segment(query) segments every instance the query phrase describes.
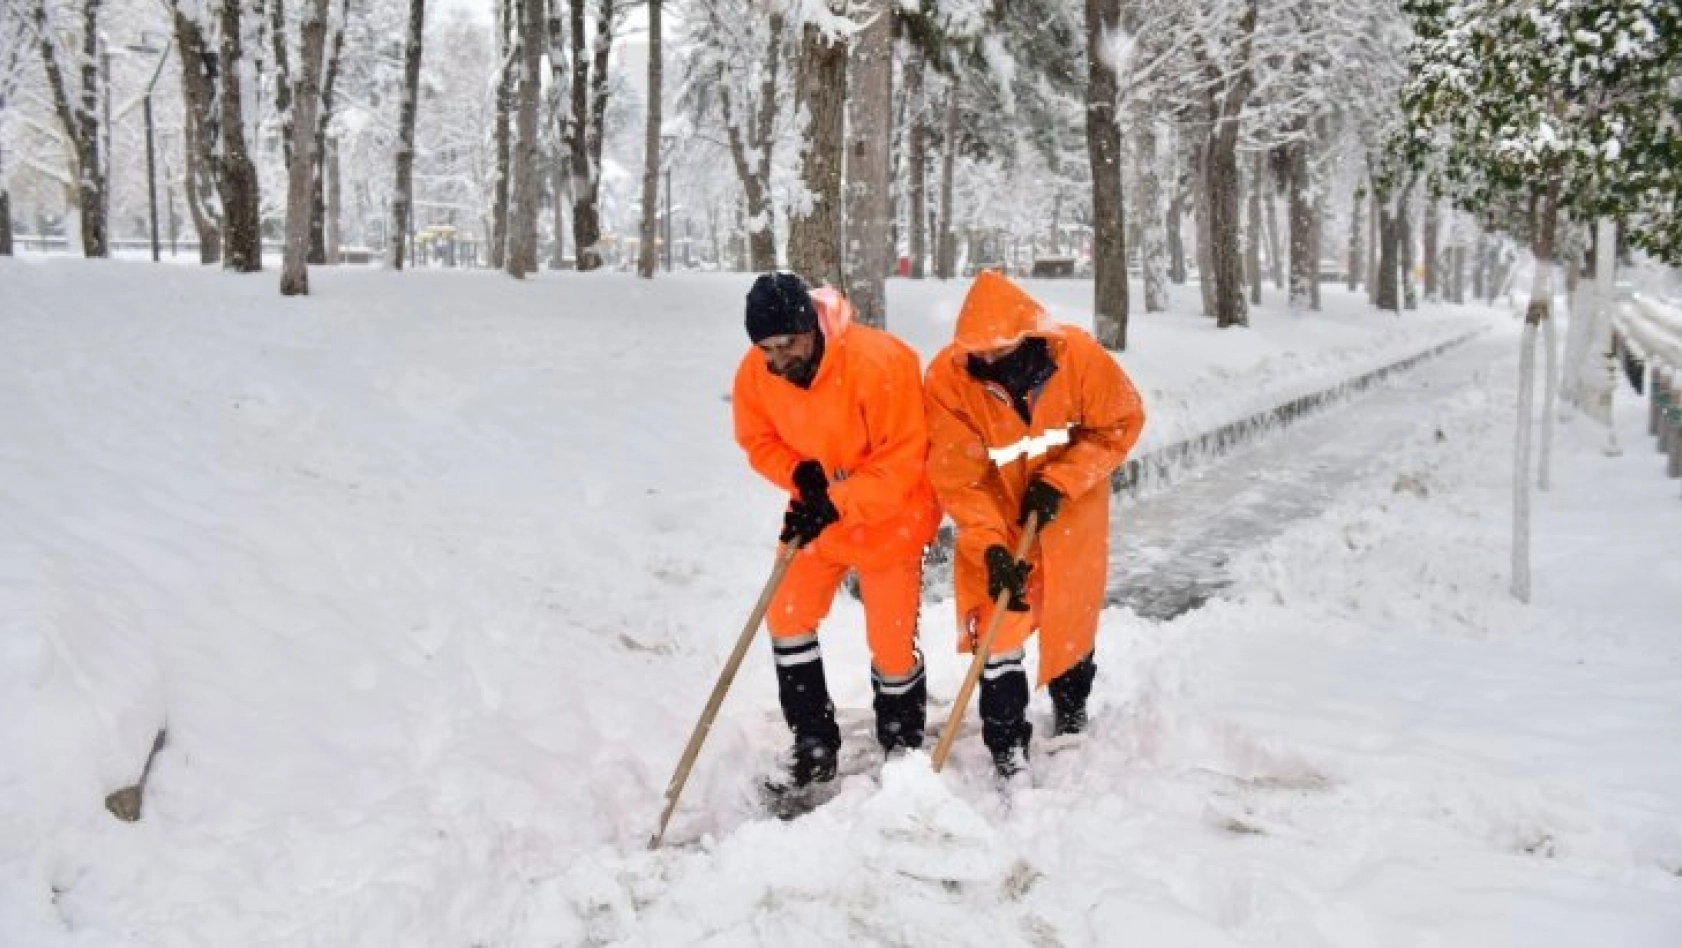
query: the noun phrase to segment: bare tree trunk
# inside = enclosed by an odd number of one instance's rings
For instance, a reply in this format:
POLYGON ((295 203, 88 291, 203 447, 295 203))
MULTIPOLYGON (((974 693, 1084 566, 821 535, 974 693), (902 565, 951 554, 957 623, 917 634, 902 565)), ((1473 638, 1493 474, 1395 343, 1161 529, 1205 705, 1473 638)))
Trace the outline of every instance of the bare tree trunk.
POLYGON ((1169 263, 1168 277, 1172 283, 1184 286, 1188 281, 1188 271, 1182 231, 1182 222, 1184 203, 1188 191, 1177 181, 1166 211, 1165 229, 1169 263))
POLYGON ((1264 167, 1263 152, 1257 151, 1252 154, 1252 171, 1247 203, 1246 222, 1246 265, 1251 291, 1250 302, 1259 306, 1262 302, 1261 230, 1262 202, 1261 197, 1264 186, 1264 167))
MULTIPOLYGON (((1325 247, 1324 231, 1326 216, 1326 190, 1320 181, 1311 181, 1313 198, 1310 203, 1311 223, 1310 245, 1314 259, 1310 290, 1309 306, 1312 311, 1319 312, 1322 307, 1322 288, 1320 268, 1320 259, 1325 247)), ((1325 141, 1329 136, 1329 131, 1320 133, 1318 140, 1325 141)))
POLYGON ((958 107, 958 80, 954 75, 949 81, 944 128, 945 138, 942 159, 942 174, 940 204, 940 227, 937 239, 936 277, 943 280, 952 279, 956 274, 956 235, 954 223, 954 204, 955 166, 959 112, 958 107))
POLYGON ((1466 249, 1463 244, 1458 244, 1450 249, 1450 264, 1448 297, 1450 302, 1461 304, 1465 303, 1466 249))
POLYGON ((601 155, 608 80, 606 70, 611 41, 613 0, 602 0, 598 14, 594 42, 589 63, 585 63, 584 0, 570 0, 571 35, 574 69, 571 91, 573 133, 571 158, 575 255, 578 271, 590 271, 600 268, 603 262, 600 251, 601 223, 598 201, 601 155))
MULTIPOLYGON (((342 57, 345 29, 345 20, 348 15, 348 2, 341 2, 340 15, 337 21, 322 83, 321 107, 314 140, 316 159, 312 175, 312 198, 309 263, 324 264, 329 262, 326 234, 325 164, 328 158, 327 132, 333 116, 336 84, 342 57)), ((335 249, 333 262, 337 262, 335 249)))
POLYGON ((1380 258, 1383 229, 1384 210, 1383 205, 1387 199, 1387 195, 1382 193, 1377 185, 1375 173, 1370 170, 1371 164, 1369 160, 1369 177, 1372 182, 1369 200, 1366 264, 1365 268, 1369 301, 1374 305, 1378 305, 1379 288, 1382 281, 1380 270, 1380 258))
POLYGON ((241 73, 243 57, 241 14, 239 0, 222 0, 220 10, 221 28, 219 66, 221 85, 219 96, 220 113, 222 201, 226 224, 224 267, 235 272, 260 272, 262 268, 262 242, 259 180, 245 140, 241 73))
POLYGON ((512 192, 506 272, 517 280, 535 272, 538 264, 537 229, 539 210, 538 167, 539 149, 538 134, 538 112, 541 101, 541 60, 545 29, 543 0, 519 0, 520 22, 518 46, 520 67, 519 96, 513 157, 512 192))
POLYGON ((570 146, 568 116, 570 87, 563 6, 565 0, 545 0, 546 46, 550 64, 550 80, 546 102, 550 132, 546 148, 544 169, 549 178, 551 224, 552 238, 549 250, 549 270, 561 270, 567 267, 566 244, 566 212, 571 203, 569 166, 570 146))
POLYGON ((649 38, 647 73, 647 102, 644 143, 644 164, 638 271, 639 277, 653 279, 656 265, 656 240, 658 217, 659 179, 661 168, 660 134, 662 118, 662 61, 661 14, 662 0, 648 0, 649 38))
POLYGON ((1439 236, 1439 202, 1435 197, 1429 197, 1425 206, 1423 224, 1423 260, 1424 270, 1423 277, 1425 300, 1435 302, 1440 298, 1441 290, 1438 272, 1439 236))
POLYGON ((221 260, 221 213, 214 200, 220 189, 218 168, 214 153, 214 144, 217 137, 214 104, 215 77, 210 68, 211 57, 200 24, 182 12, 172 0, 170 7, 171 22, 181 66, 184 138, 184 188, 186 201, 198 238, 201 264, 214 264, 221 260))
POLYGON ((13 231, 10 206, 9 191, 5 183, 7 179, 4 174, 3 161, 0 161, 0 256, 13 257, 13 231))
POLYGON ((890 144, 893 134, 892 95, 894 3, 889 0, 872 0, 866 5, 853 7, 856 13, 867 18, 865 27, 854 35, 845 101, 848 114, 844 260, 846 290, 860 323, 880 328, 886 325, 885 301, 891 210, 890 144))
POLYGON ((403 85, 401 93, 397 142, 395 152, 395 180, 391 205, 392 231, 388 245, 389 249, 388 264, 391 269, 401 272, 407 259, 409 234, 412 229, 414 141, 418 108, 419 80, 423 48, 423 33, 425 14, 425 0, 410 0, 405 48, 403 85))
MULTIPOLYGON (((294 125, 293 102, 293 79, 290 68, 285 13, 285 0, 269 0, 269 30, 275 65, 274 89, 276 114, 281 124, 280 136, 283 166, 290 168, 293 151, 293 129, 294 125)), ((263 10, 260 2, 257 12, 258 20, 262 20, 263 10)), ((261 74, 259 64, 259 86, 261 74)))
POLYGON ((1486 295, 1485 288, 1489 273, 1489 240, 1487 235, 1480 232, 1473 251, 1474 257, 1474 265, 1472 275, 1472 289, 1474 299, 1484 300, 1486 295))
MULTIPOLYGON (((4 173, 3 160, 0 160, 0 256, 10 257, 14 255, 13 240, 13 230, 10 205, 9 190, 6 185, 6 178, 4 173)), ((3 149, 0 149, 0 155, 3 155, 3 149)))
POLYGON ((927 165, 928 161, 927 118, 927 101, 925 93, 925 59, 921 48, 914 45, 908 53, 905 69, 905 83, 907 87, 908 135, 907 151, 908 175, 907 211, 908 223, 908 248, 911 278, 921 280, 927 276, 927 165))
POLYGON ((1138 255, 1144 291, 1143 305, 1146 313, 1165 312, 1169 304, 1167 265, 1167 243, 1162 196, 1162 161, 1159 147, 1155 115, 1146 107, 1140 106, 1134 110, 1135 148, 1137 167, 1135 178, 1137 189, 1135 198, 1133 219, 1139 222, 1139 242, 1138 255))
POLYGON ((1087 150, 1092 173, 1094 232, 1094 335, 1101 345, 1116 352, 1126 350, 1129 307, 1126 263, 1125 212, 1122 184, 1121 133, 1116 114, 1118 83, 1115 66, 1106 49, 1121 20, 1121 0, 1085 0, 1088 72, 1086 123, 1087 150))
POLYGON ((1414 280, 1415 258, 1415 243, 1413 231, 1413 196, 1414 180, 1411 176, 1397 199, 1396 238, 1398 253, 1398 273, 1401 290, 1403 308, 1409 310, 1417 309, 1418 303, 1417 285, 1414 280))
POLYGON ((1210 240, 1209 255, 1214 269, 1213 308, 1218 328, 1248 325, 1248 315, 1243 290, 1243 273, 1239 242, 1239 173, 1236 151, 1242 113, 1255 82, 1251 58, 1260 0, 1249 0, 1238 15, 1229 62, 1204 64, 1210 83, 1207 95, 1208 132, 1201 146, 1206 150, 1203 171, 1207 185, 1205 189, 1210 205, 1206 215, 1210 240))
POLYGON ((1373 187, 1373 195, 1378 233, 1378 262, 1372 273, 1374 302, 1378 309, 1399 313, 1402 309, 1398 281, 1398 229, 1397 214, 1387 189, 1375 183, 1373 187))
POLYGON ((566 265, 565 244, 564 238, 566 231, 565 210, 570 201, 566 151, 558 147, 550 156, 549 166, 550 186, 553 194, 552 217, 553 240, 551 246, 549 267, 553 270, 563 269, 566 265))
POLYGON ((1235 117, 1223 120, 1209 140, 1210 152, 1206 169, 1210 199, 1209 220, 1211 242, 1210 253, 1214 270, 1214 302, 1217 327, 1224 328, 1248 325, 1248 315, 1243 290, 1243 271, 1238 236, 1239 173, 1236 152, 1238 121, 1235 117))
POLYGON ((74 146, 76 191, 83 251, 87 258, 109 257, 106 210, 106 166, 102 160, 101 135, 97 113, 102 94, 101 74, 98 65, 100 0, 84 0, 79 97, 72 102, 63 71, 58 61, 46 10, 46 0, 36 0, 33 13, 44 69, 52 94, 54 107, 66 137, 74 146))
POLYGON ((1290 252, 1290 284, 1288 305, 1294 311, 1310 308, 1313 286, 1318 277, 1318 251, 1313 242, 1314 217, 1310 191, 1309 170, 1309 143, 1299 139, 1287 146, 1289 230, 1290 252))
POLYGON ((1366 189, 1358 182, 1353 195, 1347 257, 1346 287, 1351 293, 1361 286, 1364 278, 1365 252, 1363 248, 1363 236, 1364 230, 1363 211, 1366 200, 1366 189))
POLYGON ((293 104, 295 110, 290 153, 284 251, 280 290, 283 297, 309 294, 307 261, 316 160, 317 121, 321 98, 320 82, 330 0, 311 0, 300 25, 300 51, 302 70, 293 104))
POLYGON ((1262 193, 1263 209, 1263 220, 1268 251, 1268 263, 1269 277, 1276 290, 1289 290, 1286 275, 1287 262, 1278 221, 1276 194, 1277 186, 1270 176, 1266 176, 1266 182, 1262 193))
POLYGON ((804 212, 791 214, 788 257, 791 267, 815 285, 826 284, 846 290, 841 255, 841 213, 845 106, 848 50, 845 40, 826 36, 818 26, 808 22, 803 29, 798 99, 809 119, 801 166, 801 178, 812 204, 804 212))
POLYGON ((1192 158, 1193 206, 1196 263, 1199 274, 1199 289, 1203 316, 1215 318, 1214 283, 1214 265, 1211 253, 1212 239, 1209 212, 1212 203, 1207 172, 1207 150, 1205 144, 1209 134, 1207 126, 1196 126, 1192 134, 1195 141, 1192 158))
POLYGON ((510 114, 513 98, 514 70, 509 37, 515 28, 513 0, 501 0, 498 24, 498 51, 501 70, 497 87, 494 135, 496 154, 496 177, 493 187, 492 218, 487 259, 489 267, 502 269, 506 260, 510 170, 511 166, 511 129, 510 114))
POLYGON ((731 158, 743 190, 747 216, 745 224, 753 269, 762 273, 776 268, 777 260, 774 208, 770 180, 774 143, 774 129, 778 106, 782 45, 785 21, 781 12, 773 11, 769 18, 767 44, 756 111, 751 125, 744 130, 735 119, 729 84, 722 81, 717 83, 731 158), (750 164, 750 150, 755 157, 750 164))
POLYGON ((324 230, 324 263, 335 265, 341 263, 341 184, 338 143, 336 138, 327 138, 326 143, 326 154, 324 172, 325 181, 323 190, 325 195, 324 230))

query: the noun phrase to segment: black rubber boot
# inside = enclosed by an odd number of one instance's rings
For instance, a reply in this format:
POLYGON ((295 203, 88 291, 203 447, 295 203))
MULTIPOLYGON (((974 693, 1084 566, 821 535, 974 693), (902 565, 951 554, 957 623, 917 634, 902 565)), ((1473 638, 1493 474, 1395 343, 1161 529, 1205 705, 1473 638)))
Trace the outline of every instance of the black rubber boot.
POLYGON ((834 779, 837 772, 837 759, 841 738, 828 692, 823 663, 816 635, 773 641, 780 701, 784 717, 793 734, 788 773, 788 785, 797 788, 834 779))
POLYGON ((1088 720, 1086 707, 1096 670, 1094 653, 1088 653, 1085 657, 1051 681, 1048 688, 1052 700, 1054 712, 1054 735, 1077 734, 1085 730, 1088 720))
POLYGON ((983 729, 983 739, 991 754, 1000 779, 1008 780, 1024 770, 1028 762, 1032 725, 1025 719, 1030 693, 1027 677, 1022 665, 1024 651, 1018 650, 1002 655, 995 655, 988 661, 981 680, 979 706, 983 729))
POLYGON ((923 664, 920 659, 910 675, 897 678, 885 678, 873 669, 872 678, 877 737, 885 755, 897 750, 921 748, 924 740, 926 724, 927 687, 923 664))

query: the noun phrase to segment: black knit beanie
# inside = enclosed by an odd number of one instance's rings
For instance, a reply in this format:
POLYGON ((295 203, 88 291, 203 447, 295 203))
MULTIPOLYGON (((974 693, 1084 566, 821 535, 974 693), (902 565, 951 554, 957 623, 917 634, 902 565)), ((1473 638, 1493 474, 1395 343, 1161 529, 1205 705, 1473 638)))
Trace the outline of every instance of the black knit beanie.
POLYGON ((804 281, 796 274, 784 270, 759 275, 746 297, 746 330, 754 344, 770 337, 810 332, 818 328, 817 311, 804 281))

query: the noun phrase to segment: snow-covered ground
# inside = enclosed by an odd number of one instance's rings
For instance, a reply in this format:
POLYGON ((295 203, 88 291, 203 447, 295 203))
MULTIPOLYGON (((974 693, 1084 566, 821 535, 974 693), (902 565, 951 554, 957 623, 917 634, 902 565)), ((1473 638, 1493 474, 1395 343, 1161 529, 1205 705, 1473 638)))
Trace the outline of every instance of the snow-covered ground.
MULTIPOLYGON (((1604 435, 1578 420, 1560 430, 1554 491, 1536 498, 1534 605, 1506 596, 1517 327, 1509 314, 1468 307, 1384 316, 1332 288, 1324 317, 1260 310, 1252 330, 1222 332, 1187 312, 1135 318, 1124 363, 1148 400, 1146 451, 1479 328, 1484 362, 1387 449, 1388 462, 1345 485, 1330 509, 1232 561, 1226 597, 1167 623, 1105 613, 1091 737, 1036 761, 1036 787, 1001 800, 976 739, 962 741, 942 778, 917 755, 850 782, 836 802, 793 824, 758 818, 749 790, 784 742, 765 650, 751 651, 678 809, 665 851, 645 852, 672 766, 769 569, 781 501, 749 472, 730 438, 727 385, 742 350, 742 276, 551 275, 520 285, 494 274, 316 271, 312 299, 281 300, 269 275, 34 258, 0 261, 0 902, 0 945, 1150 944, 1677 946, 1682 936, 1682 504, 1645 435, 1643 408, 1620 392, 1624 457, 1602 457, 1604 435), (103 795, 134 780, 156 728, 168 731, 138 824, 111 819, 103 795)), ((890 283, 890 325, 929 355, 948 335, 965 284, 890 283)), ((843 598, 824 631, 832 687, 846 714, 869 706, 860 610, 843 598)), ((949 602, 924 608, 933 697, 949 701, 960 675, 949 602)), ((1081 322, 1088 282, 1032 284, 1061 318, 1081 322)))

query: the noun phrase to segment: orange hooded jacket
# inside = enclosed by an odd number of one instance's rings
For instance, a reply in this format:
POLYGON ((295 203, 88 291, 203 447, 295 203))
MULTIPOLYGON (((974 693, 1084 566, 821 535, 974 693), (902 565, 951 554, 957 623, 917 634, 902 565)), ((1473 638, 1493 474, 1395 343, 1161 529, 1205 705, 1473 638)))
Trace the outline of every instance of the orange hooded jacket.
POLYGON ((749 350, 737 369, 733 390, 735 436, 755 470, 783 490, 798 493, 791 476, 799 462, 809 457, 821 463, 830 481, 830 496, 840 518, 814 542, 829 557, 868 570, 919 558, 938 527, 940 515, 926 472, 928 441, 918 354, 903 342, 881 330, 852 323, 852 306, 836 290, 822 287, 811 292, 825 340, 824 355, 810 387, 803 389, 771 373, 758 350, 749 350))
MULTIPOLYGON (((1052 323, 1042 306, 1001 274, 984 270, 976 279, 960 311, 953 341, 930 362, 925 389, 932 443, 928 469, 938 497, 958 528, 955 575, 961 651, 971 651, 990 608, 984 550, 996 543, 1014 551, 1022 530, 1017 522, 1026 485, 1037 475, 1066 496, 1058 516, 1039 536, 1029 558, 1036 565, 1029 582, 1038 584, 1034 621, 1039 626, 1040 684, 1055 678, 1092 650, 1106 590, 1110 496, 1109 479, 1138 439, 1144 423, 1144 408, 1132 383, 1111 354, 1080 328, 1052 323), (1007 346, 1029 335, 1045 337, 1056 370, 1037 393, 1030 393, 1031 423, 1024 423, 1002 387, 975 379, 965 368, 970 353, 1007 346)), ((994 652, 1014 650, 1032 629, 1023 617, 1010 644, 1002 627, 994 652)))

